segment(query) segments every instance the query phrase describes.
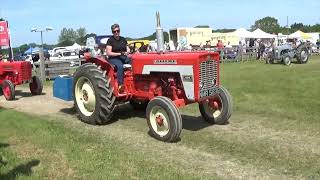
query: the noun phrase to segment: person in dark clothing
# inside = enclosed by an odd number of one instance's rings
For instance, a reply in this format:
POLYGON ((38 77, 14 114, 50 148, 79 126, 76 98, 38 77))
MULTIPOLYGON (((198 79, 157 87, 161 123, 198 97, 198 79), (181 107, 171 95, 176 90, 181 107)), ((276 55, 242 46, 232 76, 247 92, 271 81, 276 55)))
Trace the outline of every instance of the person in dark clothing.
POLYGON ((108 39, 106 49, 107 55, 110 63, 117 67, 117 78, 119 86, 119 92, 123 91, 124 86, 123 85, 124 77, 124 73, 123 64, 131 64, 131 61, 127 56, 130 51, 130 48, 126 45, 128 45, 126 40, 124 37, 120 36, 120 27, 118 24, 114 24, 111 26, 111 30, 113 34, 113 36, 108 39))
POLYGON ((265 50, 265 45, 261 40, 259 43, 258 53, 257 60, 261 60, 260 59, 263 54, 265 50))

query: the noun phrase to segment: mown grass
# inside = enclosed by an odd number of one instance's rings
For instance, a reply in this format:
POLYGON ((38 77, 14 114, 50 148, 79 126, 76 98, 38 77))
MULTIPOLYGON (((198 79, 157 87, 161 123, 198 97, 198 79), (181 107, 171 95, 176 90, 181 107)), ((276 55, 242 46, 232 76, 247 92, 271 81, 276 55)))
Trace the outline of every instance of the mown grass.
POLYGON ((20 113, 13 110, 0 109, 0 142, 7 147, 0 147, 0 152, 8 161, 8 165, 0 167, 0 179, 13 179, 17 178, 26 179, 41 179, 45 178, 54 179, 67 179, 71 178, 90 179, 194 179, 201 178, 201 176, 190 174, 177 166, 170 162, 158 162, 145 158, 143 153, 133 151, 119 142, 110 138, 106 138, 102 139, 90 134, 83 134, 79 131, 65 128, 63 124, 58 122, 48 121, 45 119, 20 113))

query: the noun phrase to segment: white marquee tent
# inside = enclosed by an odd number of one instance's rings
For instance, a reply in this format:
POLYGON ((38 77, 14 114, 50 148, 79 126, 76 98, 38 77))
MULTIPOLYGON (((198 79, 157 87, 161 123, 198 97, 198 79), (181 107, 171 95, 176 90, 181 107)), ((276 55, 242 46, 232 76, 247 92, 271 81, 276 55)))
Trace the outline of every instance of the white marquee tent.
POLYGON ((240 29, 235 30, 237 31, 231 32, 240 38, 253 38, 253 36, 252 32, 249 31, 243 28, 238 28, 240 29))
POLYGON ((256 30, 252 32, 253 38, 262 39, 269 39, 277 37, 275 36, 277 35, 273 35, 265 32, 258 28, 257 30, 256 28, 256 30))

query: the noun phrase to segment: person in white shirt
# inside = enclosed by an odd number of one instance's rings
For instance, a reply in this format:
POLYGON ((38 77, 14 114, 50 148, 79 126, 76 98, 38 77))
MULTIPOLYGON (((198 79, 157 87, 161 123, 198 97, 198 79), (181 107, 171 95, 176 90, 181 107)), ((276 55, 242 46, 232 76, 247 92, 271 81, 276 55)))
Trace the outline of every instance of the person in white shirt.
POLYGON ((225 47, 226 48, 230 48, 231 50, 232 46, 229 41, 225 47))
POLYGON ((93 56, 101 56, 101 51, 98 47, 98 45, 95 45, 93 51, 92 50, 93 56))

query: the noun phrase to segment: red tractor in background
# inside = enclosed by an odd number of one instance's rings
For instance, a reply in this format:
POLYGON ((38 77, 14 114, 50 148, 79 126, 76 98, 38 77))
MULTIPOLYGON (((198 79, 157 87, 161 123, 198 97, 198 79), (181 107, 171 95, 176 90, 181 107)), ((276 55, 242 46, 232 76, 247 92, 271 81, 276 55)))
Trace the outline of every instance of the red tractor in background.
POLYGON ((33 96, 34 95, 38 95, 42 93, 43 86, 41 81, 40 80, 37 76, 32 76, 32 67, 30 62, 22 61, 0 61, 0 87, 2 88, 2 92, 6 100, 14 100, 15 98, 15 86, 27 83, 29 83, 30 90, 33 96))

